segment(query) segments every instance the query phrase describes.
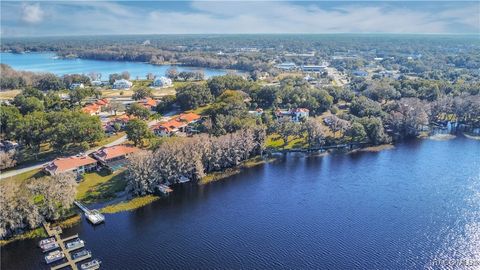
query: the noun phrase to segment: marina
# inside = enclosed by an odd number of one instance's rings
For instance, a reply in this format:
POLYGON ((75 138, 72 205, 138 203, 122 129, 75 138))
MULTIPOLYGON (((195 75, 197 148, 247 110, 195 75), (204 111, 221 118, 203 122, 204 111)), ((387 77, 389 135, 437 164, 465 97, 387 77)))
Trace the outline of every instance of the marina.
MULTIPOLYGON (((56 265, 50 268, 52 270, 56 270, 65 268, 69 267, 73 270, 78 270, 77 264, 86 260, 92 257, 91 252, 84 250, 71 255, 70 252, 83 248, 85 244, 84 241, 79 238, 77 233, 73 235, 65 238, 61 238, 60 234, 61 230, 51 228, 49 223, 43 223, 43 226, 47 233, 50 238, 40 241, 40 244, 47 243, 41 247, 45 247, 47 245, 55 244, 61 249, 49 253, 45 258, 47 264, 53 263, 66 258, 66 262, 56 265), (52 242, 52 238, 54 238, 56 242, 52 242)), ((92 261, 85 263, 81 265, 80 269, 99 269, 99 264, 100 264, 98 260, 92 260, 92 261), (89 265, 91 264, 97 268, 85 268, 83 267, 88 264, 89 265)))

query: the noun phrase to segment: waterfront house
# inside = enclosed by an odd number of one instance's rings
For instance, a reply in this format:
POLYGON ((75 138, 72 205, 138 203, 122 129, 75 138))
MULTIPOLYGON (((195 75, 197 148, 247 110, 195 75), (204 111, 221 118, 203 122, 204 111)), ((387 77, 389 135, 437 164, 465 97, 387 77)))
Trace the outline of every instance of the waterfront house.
POLYGON ((300 122, 300 121, 308 119, 309 115, 309 110, 305 108, 294 108, 296 109, 284 110, 278 109, 275 113, 277 119, 285 118, 289 118, 294 122, 300 122))
POLYGON ((104 147, 93 153, 92 152, 92 156, 97 160, 98 160, 99 164, 113 172, 124 166, 126 161, 131 154, 140 151, 140 149, 136 147, 127 145, 115 145, 117 146, 104 147))
POLYGON ((115 80, 115 81, 112 87, 114 89, 128 89, 132 87, 133 83, 125 79, 121 79, 119 80, 115 80))
POLYGON ((156 77, 153 81, 152 86, 157 87, 169 87, 173 85, 172 80, 169 78, 162 76, 160 77, 156 77))
POLYGON ((63 158, 58 158, 49 163, 44 167, 44 171, 50 175, 54 175, 67 172, 73 172, 78 174, 82 174, 86 172, 91 171, 95 169, 97 165, 97 160, 85 155, 79 155, 63 158))
POLYGON ((79 88, 77 89, 81 89, 85 88, 84 84, 82 83, 72 83, 70 86, 70 90, 73 90, 79 88))

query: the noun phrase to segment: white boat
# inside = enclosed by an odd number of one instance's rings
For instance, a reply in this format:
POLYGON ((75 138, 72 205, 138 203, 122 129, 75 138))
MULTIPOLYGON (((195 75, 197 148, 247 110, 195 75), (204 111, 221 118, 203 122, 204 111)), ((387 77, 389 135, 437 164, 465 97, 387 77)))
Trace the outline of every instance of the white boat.
POLYGON ((77 239, 73 241, 68 243, 65 245, 67 249, 68 250, 70 251, 78 249, 84 247, 84 241, 78 238, 77 239))
POLYGON ((47 244, 41 246, 42 250, 43 253, 44 251, 44 253, 55 249, 59 248, 59 247, 58 243, 54 242, 47 244))
POLYGON ((49 254, 45 256, 45 260, 47 264, 49 264, 56 261, 63 259, 65 256, 66 255, 62 252, 58 250, 56 251, 50 252, 49 254))
POLYGON ((81 264, 80 269, 83 270, 92 270, 99 269, 101 262, 101 261, 95 259, 91 261, 83 264, 81 264))
POLYGON ((78 252, 77 252, 72 255, 72 259, 75 259, 73 260, 84 257, 91 255, 91 252, 88 250, 83 250, 78 252))
POLYGON ((47 238, 40 241, 39 242, 39 247, 41 247, 48 244, 52 243, 56 241, 55 238, 56 237, 50 237, 52 238, 47 238))

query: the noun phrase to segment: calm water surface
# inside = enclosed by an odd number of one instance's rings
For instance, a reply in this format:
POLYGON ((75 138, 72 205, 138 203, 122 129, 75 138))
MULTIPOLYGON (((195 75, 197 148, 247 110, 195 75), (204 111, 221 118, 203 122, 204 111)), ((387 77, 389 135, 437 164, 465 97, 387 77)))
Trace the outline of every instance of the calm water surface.
MULTIPOLYGON (((463 138, 445 141, 424 140, 401 144, 390 150, 352 154, 338 154, 321 157, 292 154, 284 155, 276 162, 247 170, 226 180, 200 187, 192 185, 176 189, 174 195, 133 212, 106 215, 107 223, 94 228, 84 221, 63 235, 78 233, 95 256, 103 260, 103 269, 388 269, 480 269, 480 142, 463 138)), ((42 262, 42 256, 34 241, 15 242, 1 249, 2 269, 48 269, 42 262)))
MULTIPOLYGON (((28 53, 22 54, 4 53, 0 53, 0 62, 9 65, 15 69, 20 70, 24 70, 38 72, 50 72, 57 75, 72 74, 87 74, 91 72, 96 72, 102 74, 102 80, 108 80, 109 74, 120 73, 124 71, 128 71, 132 78, 145 78, 148 73, 152 73, 156 75, 163 76, 167 70, 172 66, 168 65, 151 65, 146 63, 134 62, 110 61, 89 60, 81 59, 57 59, 54 53, 28 53)), ((227 71, 218 69, 199 68, 178 66, 177 71, 191 71, 200 70, 204 72, 206 77, 224 75, 227 71)))

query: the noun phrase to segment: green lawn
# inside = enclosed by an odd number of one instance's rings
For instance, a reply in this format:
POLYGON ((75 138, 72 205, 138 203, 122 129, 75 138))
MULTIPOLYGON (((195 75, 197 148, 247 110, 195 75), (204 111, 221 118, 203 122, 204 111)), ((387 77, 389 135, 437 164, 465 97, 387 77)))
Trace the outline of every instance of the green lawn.
POLYGON ((302 148, 307 146, 306 140, 305 136, 299 138, 297 137, 289 136, 288 138, 288 142, 285 146, 285 143, 282 137, 278 135, 274 134, 267 136, 266 144, 266 148, 285 149, 289 149, 302 148))
POLYGON ((150 195, 146 195, 148 196, 137 197, 133 198, 133 199, 116 204, 108 206, 107 206, 100 211, 103 213, 114 213, 126 211, 131 211, 149 204, 159 199, 159 197, 158 196, 150 195))
POLYGON ((125 171, 119 171, 112 174, 108 174, 107 170, 101 170, 103 171, 90 173, 85 174, 84 179, 78 186, 77 189, 78 192, 76 197, 77 199, 86 203, 91 203, 111 199, 116 197, 116 193, 125 190, 126 184, 126 180, 124 179, 125 171))
POLYGON ((34 169, 36 170, 31 170, 14 176, 6 178, 6 179, 0 181, 4 182, 13 181, 19 183, 20 183, 29 179, 34 178, 38 178, 44 176, 44 174, 41 169, 34 169))

